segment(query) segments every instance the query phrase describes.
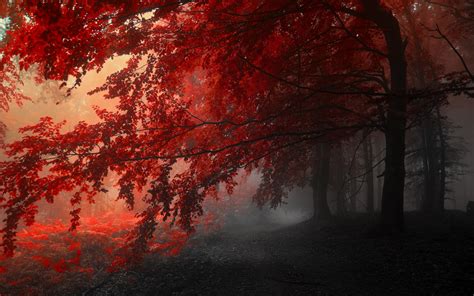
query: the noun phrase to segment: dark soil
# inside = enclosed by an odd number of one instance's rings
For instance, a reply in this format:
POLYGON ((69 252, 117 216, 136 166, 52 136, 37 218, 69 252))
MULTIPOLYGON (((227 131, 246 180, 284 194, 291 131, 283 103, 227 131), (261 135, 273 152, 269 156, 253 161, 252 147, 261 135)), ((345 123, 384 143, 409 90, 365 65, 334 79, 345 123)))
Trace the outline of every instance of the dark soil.
POLYGON ((310 222, 277 229, 266 224, 252 229, 226 228, 219 232, 193 238, 187 248, 177 257, 148 256, 140 266, 130 270, 111 274, 96 274, 78 294, 87 295, 474 295, 474 217, 467 217, 465 213, 452 211, 441 217, 425 217, 415 213, 407 213, 406 218, 407 229, 404 234, 396 237, 375 238, 367 234, 375 218, 364 215, 339 220, 329 224, 317 226, 310 222))
POLYGON ((87 274, 71 270, 60 274, 53 270, 41 268, 37 262, 21 261, 14 272, 5 277, 11 284, 0 282, 0 295, 198 295, 470 295, 474 294, 474 217, 469 217, 463 212, 448 211, 443 217, 426 217, 416 213, 407 213, 406 218, 407 228, 405 234, 389 237, 374 237, 371 227, 376 223, 376 217, 365 215, 353 216, 323 224, 309 222, 283 227, 263 222, 257 225, 252 224, 227 226, 217 232, 195 235, 180 255, 173 257, 148 255, 139 265, 120 272, 110 273, 105 270, 110 263, 102 257, 101 240, 89 240, 82 249, 86 266, 93 266, 93 273, 87 274))

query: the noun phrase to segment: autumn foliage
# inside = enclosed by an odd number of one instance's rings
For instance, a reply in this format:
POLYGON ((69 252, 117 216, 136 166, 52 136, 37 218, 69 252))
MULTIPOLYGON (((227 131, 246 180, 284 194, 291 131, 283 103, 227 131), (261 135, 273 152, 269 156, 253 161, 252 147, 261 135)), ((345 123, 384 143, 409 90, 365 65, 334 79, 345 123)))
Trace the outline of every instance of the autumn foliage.
MULTIPOLYGON (((0 281, 12 292, 23 294, 40 294, 42 289, 62 281, 68 281, 71 286, 90 280, 92 276, 102 271, 110 273, 119 271, 138 260, 137 253, 124 247, 128 238, 129 233, 128 229, 132 229, 137 220, 131 212, 121 214, 109 212, 101 214, 101 220, 94 217, 82 217, 82 224, 80 230, 75 232, 70 232, 68 224, 59 220, 42 223, 38 222, 30 227, 20 230, 17 234, 17 249, 14 258, 2 257, 0 261, 0 281)), ((163 225, 157 233, 157 240, 150 247, 150 251, 165 256, 173 256, 179 253, 188 239, 188 234, 178 229, 163 225)))
MULTIPOLYGON (((28 1, 16 3, 13 11, 29 21, 18 21, 8 32, 1 50, 2 66, 0 75, 14 79, 13 73, 36 66, 38 81, 49 79, 63 81, 62 87, 73 90, 88 71, 99 71, 106 61, 118 56, 128 56, 127 66, 107 78, 106 83, 90 91, 117 102, 115 110, 95 108, 101 122, 93 124, 82 121, 71 130, 66 130, 63 123, 44 117, 37 124, 21 128, 22 138, 4 146, 8 160, 0 162, 0 204, 5 213, 2 245, 7 255, 23 248, 42 250, 37 243, 47 229, 35 223, 39 201, 54 202, 56 196, 66 192, 70 197, 71 225, 57 225, 53 233, 62 233, 68 228, 79 231, 77 235, 65 236, 65 258, 52 260, 39 254, 33 259, 60 272, 72 268, 88 268, 79 264, 81 231, 86 235, 103 230, 93 228, 105 226, 107 233, 131 228, 132 220, 136 222, 129 243, 135 251, 154 250, 159 220, 175 225, 187 233, 191 233, 203 212, 202 203, 209 198, 217 198, 220 185, 232 194, 239 173, 258 170, 263 178, 256 199, 262 204, 269 202, 276 207, 292 187, 304 185, 304 175, 311 167, 315 143, 345 138, 361 130, 386 129, 390 103, 401 95, 391 90, 388 47, 385 41, 386 32, 380 19, 368 17, 370 12, 391 16, 403 6, 397 1, 294 1, 290 0, 254 1, 118 1, 96 0, 92 1, 28 1), (93 223, 81 218, 81 203, 94 203, 96 196, 109 190, 103 181, 110 175, 118 176, 114 185, 119 188, 117 199, 125 201, 131 211, 140 199, 147 205, 125 224, 109 225, 100 217, 93 223)), ((22 99, 15 86, 5 83, 0 88, 5 104, 22 99)))

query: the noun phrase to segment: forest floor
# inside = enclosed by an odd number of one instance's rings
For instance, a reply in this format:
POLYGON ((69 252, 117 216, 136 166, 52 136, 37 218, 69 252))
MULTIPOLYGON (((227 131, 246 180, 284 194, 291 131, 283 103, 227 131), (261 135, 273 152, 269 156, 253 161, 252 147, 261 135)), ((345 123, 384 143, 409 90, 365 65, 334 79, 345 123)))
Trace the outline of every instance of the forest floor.
MULTIPOLYGON (((464 212, 448 211, 444 217, 433 220, 416 213, 407 213, 406 218, 407 232, 397 237, 375 238, 366 235, 375 218, 365 215, 340 220, 330 225, 316 227, 313 223, 306 222, 282 228, 275 225, 263 225, 248 229, 227 227, 217 232, 193 238, 185 249, 176 257, 147 256, 141 265, 126 271, 112 273, 97 273, 87 282, 82 282, 74 292, 78 295, 474 295, 474 217, 467 217, 464 212)), ((45 295, 62 295, 67 289, 68 282, 61 282, 51 288, 45 295)))

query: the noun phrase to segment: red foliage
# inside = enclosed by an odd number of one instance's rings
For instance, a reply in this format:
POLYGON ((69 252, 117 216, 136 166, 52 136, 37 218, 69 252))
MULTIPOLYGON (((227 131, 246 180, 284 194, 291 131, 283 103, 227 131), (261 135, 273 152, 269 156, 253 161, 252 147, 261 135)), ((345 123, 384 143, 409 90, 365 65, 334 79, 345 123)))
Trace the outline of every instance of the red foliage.
MULTIPOLYGON (((0 170, 5 177, 0 183, 3 206, 7 214, 6 225, 3 231, 3 248, 11 254, 18 225, 22 219, 29 225, 33 224, 39 200, 53 200, 60 192, 71 192, 71 230, 77 228, 80 222, 80 204, 83 199, 93 202, 95 195, 106 190, 103 180, 111 172, 118 175, 119 197, 133 209, 136 196, 141 194, 148 207, 138 214, 139 225, 134 233, 136 246, 144 251, 156 228, 156 218, 173 221, 186 231, 193 231, 197 217, 203 214, 202 203, 207 196, 216 196, 218 184, 223 183, 230 194, 236 184, 235 179, 242 167, 249 172, 258 167, 264 168, 263 186, 270 186, 276 190, 261 190, 261 196, 278 204, 288 188, 301 181, 301 173, 277 177, 275 168, 291 159, 289 165, 301 172, 308 168, 312 142, 330 132, 332 138, 356 132, 377 114, 376 110, 363 95, 352 95, 354 86, 370 93, 381 88, 370 81, 359 82, 357 75, 339 75, 340 71, 354 68, 354 72, 380 69, 380 57, 372 52, 360 50, 359 42, 333 26, 339 15, 322 4, 311 1, 213 1, 205 2, 141 1, 139 5, 97 0, 87 4, 22 4, 31 21, 8 33, 10 40, 3 50, 3 61, 17 56, 22 69, 34 64, 39 64, 39 74, 50 79, 66 80, 69 74, 75 76, 78 82, 86 71, 101 68, 106 59, 115 55, 130 54, 130 60, 125 68, 109 77, 106 83, 93 92, 105 91, 104 98, 118 98, 117 111, 95 110, 103 122, 96 124, 79 123, 72 132, 61 132, 63 123, 56 124, 48 117, 42 118, 38 124, 21 129, 24 139, 7 145, 6 152, 11 160, 0 163, 0 170), (338 56, 338 64, 331 60, 330 56, 338 56)), ((353 17, 347 21, 366 43, 377 48, 381 32, 371 28, 367 21, 353 17)), ((89 231, 107 231, 108 225, 102 225, 89 231)))
MULTIPOLYGON (((17 251, 13 257, 0 257, 0 282, 8 283, 9 287, 15 287, 20 294, 26 293, 32 282, 31 275, 36 275, 40 280, 37 287, 51 285, 60 281, 70 281, 72 277, 78 279, 96 274, 103 269, 113 273, 136 262, 142 256, 128 243, 130 232, 126 229, 133 229, 137 219, 132 213, 108 213, 101 214, 102 220, 95 217, 82 217, 82 223, 74 233, 69 232, 68 225, 56 220, 46 224, 36 223, 19 231, 17 235, 17 251)), ((163 224, 158 227, 155 239, 148 242, 148 251, 164 256, 177 256, 187 242, 188 234, 178 228, 163 224)))
MULTIPOLYGON (((387 94, 387 57, 383 31, 364 16, 367 3, 377 3, 377 9, 400 9, 399 1, 384 1, 384 7, 378 7, 378 1, 304 1, 282 0, 244 1, 122 1, 97 0, 66 2, 24 1, 18 4, 30 19, 8 32, 8 42, 1 48, 3 65, 16 58, 22 70, 37 64, 39 75, 45 78, 65 81, 73 75, 78 85, 86 71, 100 70, 106 60, 120 54, 130 57, 126 67, 108 77, 105 84, 92 91, 118 101, 116 111, 95 108, 101 122, 94 124, 80 122, 72 131, 63 132, 62 125, 45 116, 38 124, 22 128, 23 139, 6 145, 7 161, 0 162, 0 205, 6 212, 2 246, 8 255, 12 255, 21 222, 33 227, 40 200, 51 202, 61 193, 69 194, 71 207, 71 231, 86 225, 85 234, 99 235, 117 230, 117 225, 108 223, 106 217, 81 219, 81 201, 94 202, 95 196, 108 190, 103 180, 111 173, 117 176, 118 198, 124 200, 130 209, 135 208, 135 201, 142 199, 147 207, 121 225, 119 229, 130 229, 132 220, 138 224, 132 232, 134 252, 149 250, 152 239, 159 236, 158 221, 171 221, 189 234, 203 212, 202 204, 207 197, 217 197, 218 187, 223 185, 228 193, 233 192, 239 172, 260 169, 262 180, 257 197, 259 203, 271 202, 276 207, 293 186, 304 185, 305 173, 310 167, 314 143, 348 137, 361 129, 383 128, 387 94)), ((176 254, 185 239, 184 233, 166 230, 176 243, 152 243, 151 248, 176 254)), ((31 251, 45 238, 45 232, 30 229, 31 251)), ((62 272, 72 261, 61 260, 50 263, 62 272)), ((122 265, 121 258, 113 264, 122 265)), ((123 242, 123 237, 112 240, 123 242)), ((106 253, 115 254, 106 247, 106 253)))

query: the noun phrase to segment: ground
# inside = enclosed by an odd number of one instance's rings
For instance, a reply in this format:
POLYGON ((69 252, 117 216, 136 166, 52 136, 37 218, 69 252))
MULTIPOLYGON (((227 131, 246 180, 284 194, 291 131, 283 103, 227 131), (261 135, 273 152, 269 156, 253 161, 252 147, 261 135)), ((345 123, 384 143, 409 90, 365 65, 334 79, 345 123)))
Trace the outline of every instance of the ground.
MULTIPOLYGON (((284 227, 273 225, 261 225, 247 230, 240 227, 228 227, 213 233, 193 238, 180 255, 173 257, 147 256, 140 265, 129 270, 115 273, 98 272, 88 281, 80 284, 75 291, 79 295, 474 295, 474 219, 461 212, 447 212, 444 217, 434 220, 415 213, 408 214, 406 219, 407 229, 403 235, 396 237, 371 237, 369 227, 375 218, 364 215, 338 220, 332 224, 316 225, 310 222, 284 227)), ((44 291, 44 295, 59 295, 62 287, 67 282, 62 282, 48 291, 44 291)))

